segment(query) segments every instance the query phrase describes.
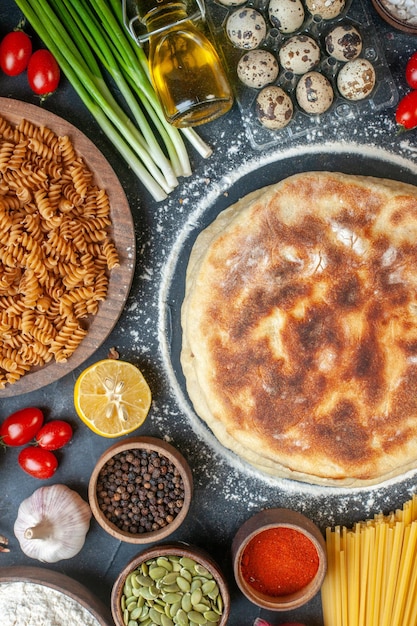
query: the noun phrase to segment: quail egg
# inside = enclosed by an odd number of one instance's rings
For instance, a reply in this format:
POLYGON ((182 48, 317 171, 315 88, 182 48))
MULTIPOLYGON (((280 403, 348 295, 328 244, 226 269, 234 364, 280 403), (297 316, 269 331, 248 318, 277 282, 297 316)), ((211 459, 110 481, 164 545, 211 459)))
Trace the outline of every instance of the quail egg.
POLYGON ((255 108, 257 117, 261 124, 267 128, 273 130, 278 130, 284 128, 291 121, 293 114, 293 104, 289 95, 281 88, 275 85, 271 85, 263 88, 259 93, 256 99, 255 108))
POLYGON ((276 57, 269 51, 262 49, 255 49, 247 52, 239 59, 237 66, 237 74, 240 81, 248 87, 260 89, 269 84, 273 83, 277 78, 279 71, 279 66, 276 57))
POLYGON ((347 24, 342 24, 332 29, 325 37, 325 44, 327 53, 338 61, 344 62, 355 59, 359 56, 362 50, 362 38, 359 32, 354 26, 347 24))
POLYGON ((307 8, 312 15, 320 17, 324 20, 328 20, 333 19, 339 16, 343 11, 345 7, 345 0, 306 0, 306 4, 307 8))
POLYGON ((305 13, 301 0, 270 0, 268 7, 269 18, 273 26, 283 33, 292 33, 298 30, 302 25, 304 21, 305 13))
POLYGON ((369 96, 374 88, 376 81, 375 69, 371 63, 365 59, 359 58, 347 62, 340 70, 337 77, 337 86, 340 93, 344 98, 353 101, 361 100, 369 96))
POLYGON ((296 35, 288 39, 281 47, 279 53, 279 62, 283 68, 296 74, 303 74, 313 69, 319 64, 321 52, 318 44, 310 37, 306 35, 296 35))
POLYGON ((226 24, 226 30, 228 38, 235 47, 250 50, 258 47, 262 42, 266 35, 266 23, 264 18, 261 13, 254 9, 249 7, 244 7, 233 12, 228 18, 226 24))
POLYGON ((245 3, 247 1, 245 0, 219 0, 220 3, 225 6, 230 7, 234 7, 239 6, 245 3))
POLYGON ((321 114, 328 110, 333 102, 334 96, 333 89, 329 80, 322 74, 315 71, 307 73, 300 78, 296 88, 296 99, 301 109, 310 114, 321 114))

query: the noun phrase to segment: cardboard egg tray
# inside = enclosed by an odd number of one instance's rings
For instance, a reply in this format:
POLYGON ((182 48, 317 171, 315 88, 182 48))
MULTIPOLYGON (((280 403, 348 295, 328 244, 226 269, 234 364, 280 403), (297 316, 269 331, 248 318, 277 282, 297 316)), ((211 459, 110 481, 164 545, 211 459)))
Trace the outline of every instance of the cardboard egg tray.
POLYGON ((384 109, 395 106, 398 101, 398 93, 389 69, 373 22, 363 0, 348 1, 342 14, 331 20, 324 20, 310 14, 305 6, 305 19, 300 29, 290 34, 283 34, 270 23, 268 15, 268 0, 249 0, 238 7, 226 7, 216 0, 207 0, 206 8, 207 20, 215 40, 216 45, 224 60, 240 111, 245 130, 252 146, 259 150, 277 145, 288 145, 293 139, 306 137, 315 129, 324 132, 328 128, 340 123, 352 121, 367 113, 375 113, 384 109), (278 60, 279 49, 288 38, 300 34, 310 35, 321 47, 321 59, 318 67, 314 69, 324 74, 331 82, 334 92, 334 100, 332 105, 325 113, 318 115, 307 114, 298 106, 295 96, 295 88, 300 77, 280 68, 279 74, 274 84, 283 88, 290 96, 293 102, 294 110, 293 118, 285 128, 278 130, 271 130, 261 125, 256 116, 255 103, 259 90, 245 86, 237 76, 236 70, 238 61, 248 50, 240 49, 233 46, 226 35, 226 24, 228 16, 234 11, 245 7, 252 7, 262 13, 267 25, 267 34, 260 47, 273 53, 278 60), (363 42, 363 46, 360 57, 369 60, 375 68, 376 78, 376 85, 370 96, 361 101, 351 101, 344 98, 339 94, 336 85, 337 75, 343 64, 327 54, 325 46, 325 36, 338 24, 351 24, 360 32, 363 42))

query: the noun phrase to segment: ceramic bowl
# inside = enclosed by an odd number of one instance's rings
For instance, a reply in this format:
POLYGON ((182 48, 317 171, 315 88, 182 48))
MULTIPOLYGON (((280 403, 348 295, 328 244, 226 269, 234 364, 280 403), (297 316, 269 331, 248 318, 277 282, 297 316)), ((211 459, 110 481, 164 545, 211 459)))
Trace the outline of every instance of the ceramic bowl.
MULTIPOLYGON (((0 566, 0 589, 3 584, 11 587, 14 598, 11 602, 11 609, 20 607, 21 620, 26 621, 23 615, 27 616, 36 593, 36 602, 39 613, 30 623, 46 623, 40 613, 48 615, 47 623, 59 623, 55 620, 58 616, 50 616, 50 603, 61 599, 67 609, 72 605, 77 613, 79 620, 83 619, 83 623, 96 626, 109 626, 113 624, 110 608, 81 583, 61 572, 39 566, 17 566, 0 566), (80 613, 88 611, 82 618, 80 613), (16 582, 16 588, 12 587, 16 582), (38 590, 43 589, 41 594, 38 590)), ((4 615, 0 623, 5 624, 4 615)), ((6 615, 6 623, 11 624, 6 615)), ((16 623, 24 623, 17 618, 16 623)))
MULTIPOLYGON (((163 590, 165 584, 169 586, 171 598, 162 605, 165 613, 173 622, 175 613, 181 611, 191 619, 191 611, 195 611, 202 615, 206 612, 205 605, 210 613, 210 620, 206 622, 215 626, 226 626, 230 611, 230 596, 225 577, 216 562, 206 551, 198 547, 183 543, 172 543, 168 544, 159 544, 146 549, 131 559, 121 572, 113 585, 111 597, 111 609, 115 626, 124 626, 131 619, 138 619, 140 624, 145 615, 136 616, 134 612, 136 607, 133 597, 141 595, 139 590, 142 584, 147 584, 144 578, 133 579, 132 573, 139 569, 140 575, 148 572, 148 580, 156 583, 150 587, 150 597, 157 593, 159 601, 168 592, 163 590), (126 594, 131 593, 129 605, 126 607, 126 594), (124 588, 128 576, 130 587, 124 588), (197 587, 201 592, 191 594, 197 587), (153 567, 158 569, 152 573, 153 567), (214 619, 217 613, 218 621, 214 619), (193 602, 190 610, 191 598, 193 602), (181 582, 177 577, 179 573, 181 582), (176 599, 177 605, 172 601, 176 599), (178 597, 174 598, 174 592, 178 597)), ((154 601, 145 602, 145 611, 149 611, 149 617, 152 618, 151 609, 154 601)), ((176 619, 175 623, 188 623, 189 622, 176 619)))
POLYGON ((274 508, 261 511, 250 518, 239 528, 232 542, 233 569, 236 582, 243 593, 251 602, 262 608, 274 611, 285 611, 297 608, 305 604, 315 596, 320 589, 327 570, 327 562, 325 541, 319 529, 310 519, 295 511, 279 508, 274 508), (273 548, 261 556, 270 562, 262 564, 258 577, 254 568, 253 554, 268 535, 273 535, 273 548), (288 567, 291 578, 298 573, 304 577, 304 581, 290 587, 284 576, 288 567), (263 584, 262 579, 266 571, 269 577, 274 569, 281 580, 263 584), (312 562, 313 571, 308 579, 306 564, 307 559, 312 562), (296 555, 293 559, 288 548, 296 541, 296 555))
POLYGON ((390 12, 388 7, 386 3, 382 0, 371 0, 374 8, 381 18, 393 27, 401 31, 412 34, 417 34, 417 25, 413 25, 406 21, 399 19, 394 13, 390 12))
POLYGON ((90 477, 88 492, 90 507, 95 518, 102 528, 116 539, 135 544, 142 544, 160 541, 174 532, 183 522, 188 512, 191 502, 193 485, 192 474, 187 462, 181 453, 170 444, 160 439, 151 437, 131 437, 108 448, 100 457, 90 477))

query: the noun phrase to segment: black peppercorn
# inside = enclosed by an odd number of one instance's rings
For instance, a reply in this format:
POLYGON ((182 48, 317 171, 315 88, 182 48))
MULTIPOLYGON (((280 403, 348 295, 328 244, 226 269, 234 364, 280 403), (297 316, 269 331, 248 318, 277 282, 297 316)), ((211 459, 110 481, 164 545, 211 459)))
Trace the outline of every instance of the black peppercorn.
POLYGON ((117 454, 108 460, 99 473, 97 485, 97 497, 99 507, 109 521, 121 530, 128 533, 137 534, 157 530, 171 523, 183 507, 185 494, 183 480, 178 470, 170 460, 157 452, 144 449, 133 449, 117 454))

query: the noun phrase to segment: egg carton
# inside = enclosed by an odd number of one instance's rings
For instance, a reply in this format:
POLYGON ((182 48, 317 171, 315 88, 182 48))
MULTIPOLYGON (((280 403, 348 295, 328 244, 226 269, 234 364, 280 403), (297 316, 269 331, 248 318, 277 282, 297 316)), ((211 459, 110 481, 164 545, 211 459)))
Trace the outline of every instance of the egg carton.
POLYGON ((247 136, 253 148, 260 150, 278 145, 286 145, 295 139, 306 137, 313 131, 318 129, 323 132, 339 123, 353 121, 362 115, 376 113, 387 108, 395 106, 398 101, 398 92, 388 66, 372 19, 363 0, 348 0, 342 13, 334 19, 326 20, 310 15, 305 5, 305 19, 299 30, 286 34, 282 33, 270 23, 268 15, 269 0, 249 0, 238 6, 226 6, 218 0, 207 0, 206 15, 209 26, 228 71, 247 136), (267 26, 266 36, 259 47, 272 53, 277 59, 280 48, 291 37, 298 35, 308 35, 320 45, 321 55, 319 65, 314 69, 327 77, 333 87, 334 99, 330 108, 322 114, 307 114, 298 106, 295 95, 296 86, 301 76, 289 72, 280 67, 278 77, 272 84, 279 86, 290 96, 294 109, 293 117, 287 126, 278 130, 271 130, 262 125, 256 116, 255 101, 260 90, 245 86, 238 78, 236 69, 239 60, 248 50, 235 47, 230 41, 226 32, 226 22, 231 13, 245 7, 254 8, 264 16, 267 26), (348 100, 340 95, 337 88, 337 76, 344 63, 333 58, 326 52, 325 37, 336 25, 351 25, 359 31, 363 44, 360 57, 369 61, 375 69, 376 83, 372 93, 365 99, 356 101, 348 100))

